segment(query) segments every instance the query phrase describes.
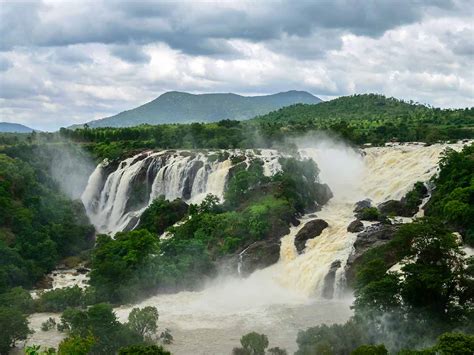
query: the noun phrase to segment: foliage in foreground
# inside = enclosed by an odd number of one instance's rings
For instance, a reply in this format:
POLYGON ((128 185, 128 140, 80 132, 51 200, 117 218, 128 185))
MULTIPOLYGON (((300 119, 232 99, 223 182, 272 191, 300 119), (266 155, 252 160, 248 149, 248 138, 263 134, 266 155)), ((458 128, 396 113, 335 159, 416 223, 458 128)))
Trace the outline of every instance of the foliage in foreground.
POLYGON ((453 231, 460 232, 465 242, 474 248, 474 144, 467 146, 460 152, 453 150, 448 150, 441 160, 440 165, 440 172, 438 176, 434 177, 433 182, 436 187, 426 207, 426 215, 432 216, 446 221, 453 231))
POLYGON ((146 307, 142 309, 134 308, 129 315, 128 322, 123 324, 118 321, 111 305, 103 303, 94 305, 85 310, 70 308, 63 312, 58 329, 67 332, 68 336, 59 346, 59 354, 83 354, 112 354, 116 352, 121 348, 133 345, 142 345, 146 343, 149 336, 155 332, 157 328, 158 313, 155 307, 146 307))
POLYGON ((31 331, 28 327, 28 323, 26 317, 22 313, 22 312, 14 308, 0 307, 0 354, 8 354, 10 349, 14 347, 16 343, 21 340, 25 340, 31 331))

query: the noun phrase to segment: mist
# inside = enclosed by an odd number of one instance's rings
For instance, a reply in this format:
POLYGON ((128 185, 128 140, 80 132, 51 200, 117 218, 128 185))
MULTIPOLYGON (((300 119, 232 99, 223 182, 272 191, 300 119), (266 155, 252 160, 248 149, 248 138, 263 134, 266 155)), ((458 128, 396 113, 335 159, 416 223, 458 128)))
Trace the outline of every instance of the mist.
POLYGON ((89 177, 95 168, 95 163, 89 154, 80 147, 76 145, 66 143, 66 144, 55 145, 51 144, 45 146, 40 149, 44 150, 48 158, 49 170, 52 177, 59 187, 62 192, 71 199, 80 199, 81 196, 87 184, 89 177))
POLYGON ((300 154, 303 158, 309 158, 315 161, 320 171, 319 177, 321 182, 328 184, 334 195, 334 199, 340 200, 342 199, 353 200, 361 197, 359 189, 364 170, 363 153, 341 140, 330 136, 323 132, 313 132, 306 135, 292 139, 291 142, 296 145, 300 154))

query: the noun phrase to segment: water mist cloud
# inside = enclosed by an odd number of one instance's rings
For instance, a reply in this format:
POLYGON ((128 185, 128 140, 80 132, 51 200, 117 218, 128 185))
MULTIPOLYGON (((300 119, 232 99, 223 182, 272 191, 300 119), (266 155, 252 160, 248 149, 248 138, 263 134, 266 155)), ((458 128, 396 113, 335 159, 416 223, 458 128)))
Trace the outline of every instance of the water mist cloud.
POLYGON ((328 184, 332 191, 336 200, 347 199, 353 200, 358 198, 360 194, 359 189, 361 179, 365 168, 362 153, 341 140, 331 137, 322 132, 314 132, 291 140, 296 145, 302 157, 311 158, 316 162, 320 171, 319 177, 322 183, 328 184))

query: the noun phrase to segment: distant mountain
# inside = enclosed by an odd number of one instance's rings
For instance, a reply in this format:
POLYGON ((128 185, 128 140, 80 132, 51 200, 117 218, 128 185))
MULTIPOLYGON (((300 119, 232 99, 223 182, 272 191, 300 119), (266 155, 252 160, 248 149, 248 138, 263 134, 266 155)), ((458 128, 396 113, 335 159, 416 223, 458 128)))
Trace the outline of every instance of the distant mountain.
POLYGON ((242 120, 249 119, 258 115, 262 115, 281 108, 298 103, 313 104, 321 102, 322 100, 305 91, 291 91, 262 96, 252 96, 248 97, 230 93, 200 94, 196 95, 182 92, 171 91, 163 94, 154 100, 136 108, 122 112, 114 116, 88 122, 89 127, 125 127, 143 124, 181 123, 200 122, 211 122, 225 119, 242 120))
POLYGON ((0 122, 0 133, 29 133, 35 130, 32 129, 32 128, 25 126, 21 124, 4 122, 0 122))

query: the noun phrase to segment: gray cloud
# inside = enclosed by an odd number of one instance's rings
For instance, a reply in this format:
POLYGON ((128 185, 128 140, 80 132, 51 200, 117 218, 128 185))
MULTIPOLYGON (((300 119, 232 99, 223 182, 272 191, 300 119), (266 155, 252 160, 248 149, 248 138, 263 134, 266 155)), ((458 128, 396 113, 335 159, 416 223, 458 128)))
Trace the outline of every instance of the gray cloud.
POLYGON ((165 91, 176 90, 195 92, 234 92, 244 94, 263 94, 293 89, 306 90, 318 95, 329 97, 365 92, 376 92, 445 107, 474 106, 474 74, 472 68, 474 49, 473 3, 467 0, 439 1, 406 0, 402 1, 316 1, 230 2, 210 3, 134 1, 96 1, 81 2, 1 2, 0 10, 0 121, 16 121, 41 129, 53 129, 111 115, 147 102, 165 91))
POLYGON ((394 1, 373 1, 351 0, 319 1, 311 2, 290 0, 274 2, 242 2, 237 4, 215 3, 166 3, 148 1, 128 2, 119 1, 69 2, 48 4, 16 2, 3 4, 0 14, 2 21, 0 46, 6 50, 16 45, 33 46, 58 46, 88 43, 122 44, 131 42, 141 44, 156 42, 165 42, 171 47, 193 55, 220 53, 227 48, 220 48, 219 39, 243 39, 256 42, 290 36, 305 37, 320 29, 335 29, 368 36, 377 36, 394 27, 414 22, 421 19, 424 10, 428 8, 438 8, 451 9, 455 5, 450 1, 424 1, 416 0, 394 1))

